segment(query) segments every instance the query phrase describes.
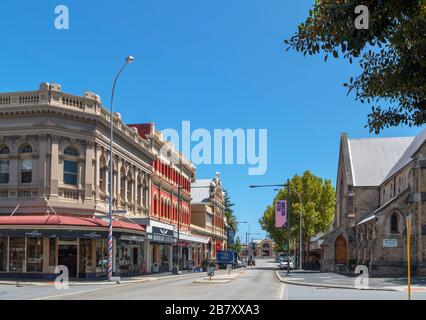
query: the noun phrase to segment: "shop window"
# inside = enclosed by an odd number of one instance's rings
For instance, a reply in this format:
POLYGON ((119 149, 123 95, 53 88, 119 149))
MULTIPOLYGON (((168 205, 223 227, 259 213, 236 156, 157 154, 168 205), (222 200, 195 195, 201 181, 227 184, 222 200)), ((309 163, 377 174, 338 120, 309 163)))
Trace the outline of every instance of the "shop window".
POLYGON ((63 177, 64 183, 68 185, 72 185, 76 186, 77 185, 77 181, 78 171, 77 161, 69 160, 64 160, 64 173, 63 177))
POLYGON ((0 238, 0 272, 4 272, 7 271, 7 245, 8 241, 7 237, 4 237, 0 238))
POLYGON ((9 183, 9 160, 0 160, 0 184, 5 184, 9 183))
POLYGON ((50 238, 49 241, 49 268, 55 270, 53 269, 57 266, 56 255, 56 239, 54 238, 50 238))
POLYGON ((27 238, 27 257, 26 266, 27 272, 42 272, 43 270, 43 242, 41 238, 27 238))
POLYGON ((92 239, 80 239, 79 250, 80 257, 79 272, 82 273, 88 273, 92 272, 92 239))
POLYGON ((96 239, 96 272, 107 272, 108 264, 108 262, 107 241, 102 239, 96 239))
POLYGON ((25 238, 15 238, 11 237, 9 240, 9 272, 24 272, 25 248, 25 238))

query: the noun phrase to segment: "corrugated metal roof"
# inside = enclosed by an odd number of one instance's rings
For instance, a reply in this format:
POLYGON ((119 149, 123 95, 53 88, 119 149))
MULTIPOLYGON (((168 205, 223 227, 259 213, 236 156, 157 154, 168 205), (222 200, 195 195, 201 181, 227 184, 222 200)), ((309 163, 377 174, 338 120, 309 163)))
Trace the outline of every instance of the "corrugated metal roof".
POLYGON ((416 136, 412 142, 408 147, 400 158, 392 168, 383 181, 384 182, 385 181, 395 174, 404 167, 411 162, 413 154, 417 151, 426 140, 426 128, 425 128, 416 136))
POLYGON ((378 138, 356 139, 348 139, 350 160, 354 186, 379 186, 384 179, 413 141, 414 137, 393 137, 389 138, 378 138))

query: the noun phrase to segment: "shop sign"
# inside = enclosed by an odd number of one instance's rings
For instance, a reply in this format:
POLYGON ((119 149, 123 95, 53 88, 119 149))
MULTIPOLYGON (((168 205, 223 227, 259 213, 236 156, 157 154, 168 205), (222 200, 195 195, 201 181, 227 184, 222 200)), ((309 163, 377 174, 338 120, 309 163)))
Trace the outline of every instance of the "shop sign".
POLYGON ((147 236, 148 239, 153 242, 158 242, 171 244, 176 242, 174 237, 172 236, 174 235, 173 230, 162 228, 157 227, 153 226, 152 229, 152 233, 148 233, 147 236))
POLYGON ((383 239, 383 247, 386 248, 397 248, 398 246, 397 239, 383 239))
POLYGON ((188 244, 184 242, 179 242, 178 245, 180 247, 188 247, 188 244))
POLYGON ((128 235, 122 235, 120 238, 120 240, 132 241, 143 242, 144 240, 144 238, 140 236, 128 235))

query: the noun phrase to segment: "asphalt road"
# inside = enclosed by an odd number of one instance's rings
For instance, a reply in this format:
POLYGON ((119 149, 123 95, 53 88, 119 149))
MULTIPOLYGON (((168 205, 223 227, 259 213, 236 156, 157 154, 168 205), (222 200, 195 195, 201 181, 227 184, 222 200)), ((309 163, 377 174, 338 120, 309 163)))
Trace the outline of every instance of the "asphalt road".
MULTIPOLYGON (((228 283, 194 283, 194 280, 204 278, 205 274, 188 277, 171 278, 148 282, 131 283, 115 285, 87 285, 71 286, 66 290, 58 290, 53 286, 28 286, 18 287, 11 285, 0 285, 0 300, 13 299, 28 300, 32 299, 53 300, 91 300, 95 299, 108 300, 224 300, 375 300, 379 299, 392 300, 407 300, 407 292, 401 291, 388 291, 324 288, 284 284, 279 282, 275 274, 276 264, 260 260, 255 268, 249 268, 238 278, 228 283)), ((412 294, 412 300, 426 299, 426 290, 417 292, 415 290, 412 294)), ((323 274, 318 274, 317 277, 323 277, 323 274)))

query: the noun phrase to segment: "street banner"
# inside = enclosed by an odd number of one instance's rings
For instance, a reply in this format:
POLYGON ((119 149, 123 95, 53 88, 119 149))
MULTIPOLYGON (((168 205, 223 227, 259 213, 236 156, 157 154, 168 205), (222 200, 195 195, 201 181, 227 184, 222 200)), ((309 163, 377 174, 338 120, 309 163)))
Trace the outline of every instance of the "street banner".
POLYGON ((286 200, 280 200, 276 202, 275 227, 278 228, 283 228, 287 222, 287 205, 286 200))

